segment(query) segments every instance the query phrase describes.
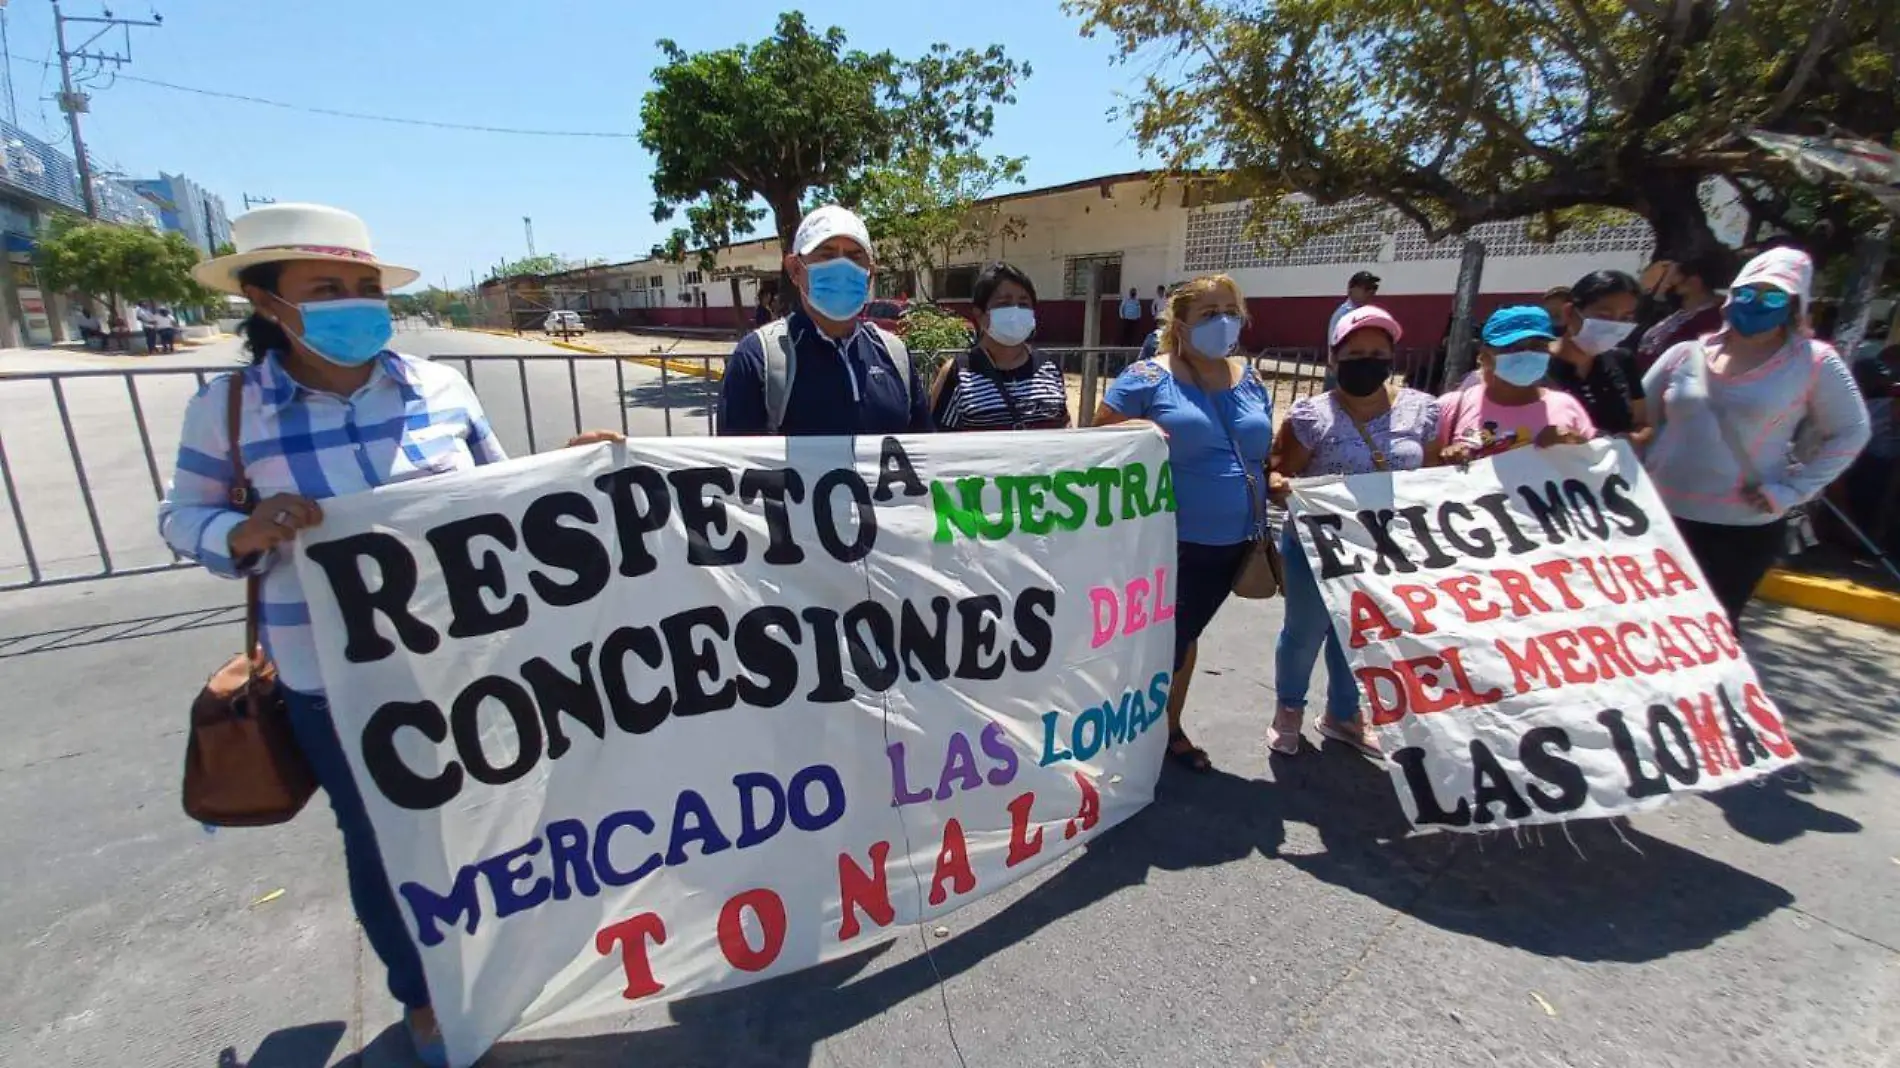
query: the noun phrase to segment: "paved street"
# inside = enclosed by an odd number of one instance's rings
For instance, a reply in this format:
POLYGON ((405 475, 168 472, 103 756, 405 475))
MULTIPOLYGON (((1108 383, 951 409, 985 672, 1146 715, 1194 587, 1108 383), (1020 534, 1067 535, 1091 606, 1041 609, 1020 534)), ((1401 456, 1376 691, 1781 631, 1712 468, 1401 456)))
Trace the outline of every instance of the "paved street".
MULTIPOLYGON (((116 570, 164 565, 172 559, 154 530, 153 507, 172 471, 181 412, 204 379, 242 361, 240 345, 232 339, 164 358, 10 350, 0 358, 0 436, 39 568, 47 576, 92 575, 102 570, 101 541, 116 570), (95 537, 59 413, 63 398, 100 523, 95 537), (64 380, 57 391, 43 374, 74 371, 98 377, 64 380), (138 425, 141 415, 150 447, 149 459, 138 425)), ((407 330, 397 334, 397 348, 419 355, 445 357, 472 379, 505 446, 516 454, 559 446, 578 427, 623 429, 635 436, 708 433, 716 382, 603 357, 578 356, 533 339, 518 340, 465 331, 407 330)), ((0 586, 21 583, 28 577, 27 555, 10 514, 0 508, 0 586)))
MULTIPOLYGON (((1278 604, 1234 603, 1205 639, 1188 722, 1222 769, 1206 778, 1167 773, 1156 805, 1075 857, 951 917, 945 941, 910 933, 850 960, 746 990, 640 1010, 585 1033, 501 1044, 485 1063, 494 1066, 944 1066, 988 1066, 1671 1065, 1893 1065, 1900 1029, 1900 635, 1789 610, 1760 610, 1750 650, 1809 758, 1805 773, 1637 818, 1520 835, 1408 837, 1384 773, 1342 750, 1269 761, 1263 738, 1278 604)), ((236 587, 191 570, 0 593, 0 720, 12 741, 0 755, 0 848, 14 860, 0 889, 0 1065, 303 1067, 406 1065, 395 1012, 348 910, 338 838, 321 801, 288 827, 208 834, 179 813, 177 795, 186 703, 206 673, 240 643, 236 587)), ((559 441, 579 423, 664 434, 669 399, 675 434, 705 432, 705 385, 629 364, 567 362, 545 346, 470 333, 404 333, 408 351, 466 355, 495 425, 512 450, 559 441)), ((152 485, 121 376, 70 383, 65 394, 116 560, 163 561, 151 524, 152 485)), ((85 517, 44 510, 72 487, 56 405, 43 381, 0 381, 0 425, 44 567, 97 568, 85 517)), ((178 412, 197 380, 188 372, 139 385, 162 479, 178 412)), ((10 531, 0 533, 0 582, 23 574, 10 531)), ((195 354, 208 367, 237 358, 229 343, 195 354)))
MULTIPOLYGON (((1341 751, 1268 762, 1262 735, 1278 606, 1240 603, 1227 612, 1206 639, 1189 721, 1223 770, 1204 779, 1167 774, 1158 803, 1072 860, 956 915, 927 961, 914 933, 847 961, 753 989, 638 1011, 586 1034, 502 1044, 486 1063, 497 1066, 940 1065, 955 1063, 950 1030, 970 1065, 1334 1066, 1339 1065, 1887 1065, 1900 1035, 1900 725, 1900 636, 1792 611, 1763 612, 1751 649, 1810 758, 1807 775, 1682 803, 1618 829, 1601 823, 1525 836, 1403 838, 1395 801, 1380 771, 1341 751)), ((193 571, 0 594, 0 719, 12 741, 0 758, 0 847, 15 860, 0 892, 0 1064, 286 1068, 405 1064, 394 1012, 348 912, 338 841, 321 801, 289 827, 207 834, 177 811, 177 786, 187 695, 239 641, 234 587, 193 571)))

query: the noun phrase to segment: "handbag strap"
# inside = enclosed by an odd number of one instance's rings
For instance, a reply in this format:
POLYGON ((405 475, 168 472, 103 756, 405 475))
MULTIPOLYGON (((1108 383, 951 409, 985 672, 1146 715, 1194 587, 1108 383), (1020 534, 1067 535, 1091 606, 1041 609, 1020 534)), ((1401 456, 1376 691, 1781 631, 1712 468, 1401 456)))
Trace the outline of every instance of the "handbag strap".
MULTIPOLYGON (((255 505, 255 493, 247 475, 240 444, 243 407, 244 372, 238 371, 228 377, 226 422, 231 470, 229 497, 232 508, 249 516, 255 505)), ((244 656, 253 681, 257 669, 260 622, 261 581, 257 575, 249 575, 246 579, 246 611, 244 656)))
MULTIPOLYGON (((1203 381, 1190 362, 1182 362, 1182 366, 1197 389, 1207 397, 1234 457, 1242 472, 1248 491, 1250 510, 1254 519, 1253 540, 1270 542, 1266 513, 1260 499, 1256 476, 1239 449, 1233 430, 1224 414, 1220 412, 1217 397, 1207 390, 1203 381)), ((1243 367, 1243 382, 1252 369, 1243 367)), ((1177 358, 1188 361, 1192 357, 1170 356, 1171 361, 1177 358)))
MULTIPOLYGON (((1382 472, 1388 470, 1388 465, 1384 454, 1378 447, 1369 431, 1367 424, 1356 417, 1335 398, 1334 404, 1356 430, 1367 448, 1375 469, 1382 472)), ((1388 402, 1393 399, 1388 389, 1388 402)))
MULTIPOLYGON (((997 368, 987 352, 983 352, 984 369, 973 368, 974 356, 979 349, 967 350, 959 356, 959 373, 970 369, 987 380, 999 395, 1007 411, 1012 424, 1012 429, 1021 430, 1026 426, 1003 371, 997 368)), ((1026 368, 1033 379, 1035 373, 1034 356, 1031 352, 1027 357, 1026 368)))
POLYGON ((1721 438, 1733 457, 1742 476, 1744 490, 1758 489, 1763 483, 1752 457, 1741 440, 1738 432, 1726 416, 1723 406, 1718 402, 1715 378, 1709 367, 1707 347, 1698 339, 1692 355, 1695 362, 1694 371, 1701 379, 1708 409, 1717 426, 1721 438))

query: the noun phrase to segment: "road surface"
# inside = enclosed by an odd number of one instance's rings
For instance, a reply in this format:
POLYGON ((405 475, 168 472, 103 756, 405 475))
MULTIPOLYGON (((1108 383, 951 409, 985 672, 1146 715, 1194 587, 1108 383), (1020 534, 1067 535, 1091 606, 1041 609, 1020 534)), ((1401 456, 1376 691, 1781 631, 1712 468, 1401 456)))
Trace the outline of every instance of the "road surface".
MULTIPOLYGON (((1336 748, 1270 760, 1264 743, 1278 602, 1241 602, 1226 609, 1205 638, 1187 721, 1220 768, 1207 777, 1166 772, 1155 804, 1072 858, 948 918, 945 940, 907 931, 885 947, 755 988, 635 1011, 577 1033, 500 1044, 484 1064, 497 1067, 841 1066, 932 1068, 964 1061, 983 1068, 1417 1065, 1892 1066, 1900 1024, 1900 635, 1792 611, 1759 611, 1748 647, 1808 759, 1805 772, 1668 807, 1620 826, 1599 822, 1519 836, 1407 835, 1384 773, 1336 748)), ((206 673, 239 645, 237 587, 192 570, 0 594, 0 854, 8 859, 0 889, 0 1065, 264 1068, 408 1065, 395 1011, 348 909, 338 840, 322 800, 287 827, 207 834, 179 812, 177 794, 186 704, 206 673)), ((537 435, 560 436, 566 371, 529 366, 537 435)), ((149 527, 151 495, 135 448, 108 503, 149 527)), ((56 419, 17 404, 0 409, 9 445, 58 432, 56 419)), ((84 402, 88 435, 113 427, 110 385, 84 402)), ((527 432, 499 416, 513 362, 482 386, 505 436, 527 432)), ((613 385, 591 379, 584 419, 617 415, 613 385)), ((518 352, 513 342, 452 336, 465 351, 518 352)))

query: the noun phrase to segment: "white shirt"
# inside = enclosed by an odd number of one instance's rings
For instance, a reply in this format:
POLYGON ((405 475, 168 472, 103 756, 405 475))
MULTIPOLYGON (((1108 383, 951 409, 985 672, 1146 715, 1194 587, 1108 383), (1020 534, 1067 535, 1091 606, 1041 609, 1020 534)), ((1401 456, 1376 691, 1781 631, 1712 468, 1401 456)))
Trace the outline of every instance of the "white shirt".
POLYGON ((170 315, 162 312, 154 316, 153 322, 156 328, 161 329, 171 329, 175 328, 175 319, 170 315))
POLYGON ((1348 297, 1332 314, 1323 343, 1324 348, 1330 351, 1333 330, 1344 316, 1354 310, 1359 306, 1348 297))
POLYGON ((156 318, 155 313, 147 309, 141 307, 136 309, 136 318, 139 324, 143 327, 154 327, 156 318))
POLYGON ((1150 315, 1158 319, 1161 314, 1167 298, 1160 296, 1150 298, 1148 303, 1149 307, 1150 315))

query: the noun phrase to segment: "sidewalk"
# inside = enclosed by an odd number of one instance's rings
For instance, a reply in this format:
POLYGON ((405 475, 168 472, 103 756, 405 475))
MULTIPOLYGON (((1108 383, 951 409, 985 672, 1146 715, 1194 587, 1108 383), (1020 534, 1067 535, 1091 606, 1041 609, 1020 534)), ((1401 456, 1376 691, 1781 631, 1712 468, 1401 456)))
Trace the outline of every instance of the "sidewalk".
POLYGON ((46 348, 0 348, 0 376, 96 370, 184 370, 208 367, 229 367, 243 362, 241 340, 231 335, 220 335, 211 340, 195 343, 180 342, 173 354, 154 355, 110 353, 87 349, 77 344, 64 344, 46 348))

